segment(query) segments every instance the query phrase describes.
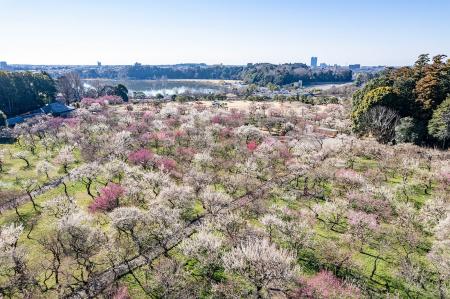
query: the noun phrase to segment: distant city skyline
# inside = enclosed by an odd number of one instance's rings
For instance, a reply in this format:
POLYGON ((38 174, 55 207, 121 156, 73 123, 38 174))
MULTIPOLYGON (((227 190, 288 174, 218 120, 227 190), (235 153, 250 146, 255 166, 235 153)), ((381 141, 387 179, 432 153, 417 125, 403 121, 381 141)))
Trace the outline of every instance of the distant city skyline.
POLYGON ((317 56, 319 63, 344 65, 359 64, 364 66, 389 65, 396 66, 413 64, 419 54, 450 54, 450 40, 446 36, 450 30, 450 20, 447 15, 450 10, 450 1, 442 0, 421 1, 417 0, 378 1, 334 0, 310 1, 240 0, 220 1, 195 0, 189 1, 176 0, 156 1, 132 0, 125 2, 117 0, 80 1, 54 0, 31 1, 0 0, 0 61, 5 61, 9 64, 96 65, 99 60, 104 65, 128 65, 137 62, 144 64, 158 64, 197 63, 239 65, 262 62, 277 63, 302 62, 309 65, 312 56, 317 56))
MULTIPOLYGON (((6 69, 12 66, 28 66, 26 65, 34 66, 38 66, 42 65, 49 66, 95 66, 99 67, 106 66, 116 66, 137 65, 135 64, 144 65, 162 66, 169 65, 199 65, 203 64, 211 66, 211 65, 244 66, 248 64, 270 63, 272 62, 258 62, 254 63, 234 64, 213 63, 209 64, 204 62, 192 62, 188 63, 184 62, 169 64, 146 64, 138 62, 127 64, 103 64, 100 60, 94 63, 82 64, 70 64, 66 63, 62 64, 47 64, 25 63, 9 63, 6 61, 0 61, 0 69, 6 69)), ((345 65, 333 64, 318 60, 318 57, 311 57, 310 62, 302 61, 292 61, 286 63, 302 63, 308 66, 315 67, 324 66, 328 66, 332 67, 334 66, 355 68, 353 67, 357 65, 360 67, 385 66, 387 65, 368 65, 353 64, 345 65), (316 64, 313 63, 313 58, 315 58, 316 64)))

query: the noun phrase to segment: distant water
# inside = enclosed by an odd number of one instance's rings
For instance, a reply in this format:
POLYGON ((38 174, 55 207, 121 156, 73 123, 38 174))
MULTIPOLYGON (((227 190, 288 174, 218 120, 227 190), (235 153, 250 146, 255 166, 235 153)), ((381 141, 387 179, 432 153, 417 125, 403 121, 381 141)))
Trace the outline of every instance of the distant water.
POLYGON ((309 89, 314 89, 327 90, 332 88, 333 87, 341 87, 347 85, 351 85, 354 83, 350 82, 346 82, 344 83, 329 83, 317 84, 305 85, 304 88, 309 89))
POLYGON ((113 80, 102 79, 98 80, 84 80, 86 86, 94 85, 98 82, 103 85, 113 85, 122 84, 126 86, 130 93, 137 92, 143 92, 148 96, 155 96, 158 94, 166 95, 185 94, 212 94, 226 91, 226 87, 218 83, 217 81, 209 80, 192 81, 188 80, 162 80, 164 81, 156 80, 113 80))

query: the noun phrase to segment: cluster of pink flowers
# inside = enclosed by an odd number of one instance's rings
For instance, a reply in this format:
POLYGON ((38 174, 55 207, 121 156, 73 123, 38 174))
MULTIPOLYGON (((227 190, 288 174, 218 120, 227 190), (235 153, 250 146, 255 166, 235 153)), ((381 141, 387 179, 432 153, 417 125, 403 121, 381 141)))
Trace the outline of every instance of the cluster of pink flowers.
POLYGON ((295 294, 294 298, 360 298, 361 294, 360 290, 356 287, 342 281, 335 276, 329 271, 322 270, 317 274, 315 276, 303 279, 300 282, 302 286, 295 294))
POLYGON ((100 194, 89 207, 89 211, 93 213, 100 211, 110 211, 119 206, 119 198, 125 193, 125 189, 120 185, 112 183, 109 183, 108 185, 100 190, 100 194))
POLYGON ((251 152, 255 151, 258 146, 259 145, 255 142, 257 141, 252 141, 254 140, 250 141, 247 144, 247 148, 249 152, 251 152))
POLYGON ((140 165, 146 167, 153 160, 154 156, 152 152, 147 149, 140 149, 129 154, 128 156, 128 160, 132 163, 136 165, 140 165))
POLYGON ((220 116, 222 115, 215 115, 211 117, 211 123, 216 124, 222 124, 223 120, 224 119, 220 116))

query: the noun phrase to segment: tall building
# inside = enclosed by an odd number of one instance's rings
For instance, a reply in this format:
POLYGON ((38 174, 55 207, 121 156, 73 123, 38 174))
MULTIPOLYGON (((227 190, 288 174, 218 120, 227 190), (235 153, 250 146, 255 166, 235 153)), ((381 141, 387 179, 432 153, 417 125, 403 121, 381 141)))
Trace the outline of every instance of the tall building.
POLYGON ((7 62, 5 61, 0 61, 0 69, 7 69, 7 62))
POLYGON ((312 68, 316 68, 317 66, 318 58, 316 57, 311 57, 311 66, 312 68))

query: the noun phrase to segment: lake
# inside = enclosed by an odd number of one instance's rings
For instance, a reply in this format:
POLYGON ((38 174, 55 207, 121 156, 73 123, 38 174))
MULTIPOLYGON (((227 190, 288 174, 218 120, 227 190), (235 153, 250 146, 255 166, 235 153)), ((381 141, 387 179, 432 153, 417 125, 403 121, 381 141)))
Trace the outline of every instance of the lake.
POLYGON ((238 82, 236 81, 206 80, 115 80, 101 79, 97 80, 93 79, 84 80, 85 85, 89 86, 98 84, 105 85, 113 85, 122 84, 126 86, 130 93, 137 92, 143 92, 148 96, 155 96, 158 94, 166 95, 185 94, 206 94, 223 93, 229 91, 238 82))
POLYGON ((338 83, 327 83, 317 84, 305 85, 304 88, 307 89, 312 89, 327 90, 331 89, 333 87, 340 87, 353 84, 353 82, 343 82, 345 83, 340 82, 338 83))
MULTIPOLYGON (((190 80, 123 80, 101 79, 87 79, 83 81, 86 86, 106 85, 110 85, 114 86, 118 84, 122 84, 126 86, 131 94, 134 92, 142 92, 146 94, 146 96, 153 97, 159 94, 171 96, 171 95, 182 94, 205 94, 228 93, 234 90, 243 88, 244 86, 240 81, 228 80, 198 80, 194 79, 190 80)), ((326 90, 331 88, 334 86, 338 87, 352 83, 325 83, 323 84, 315 84, 304 86, 305 89, 317 89, 326 90)))

